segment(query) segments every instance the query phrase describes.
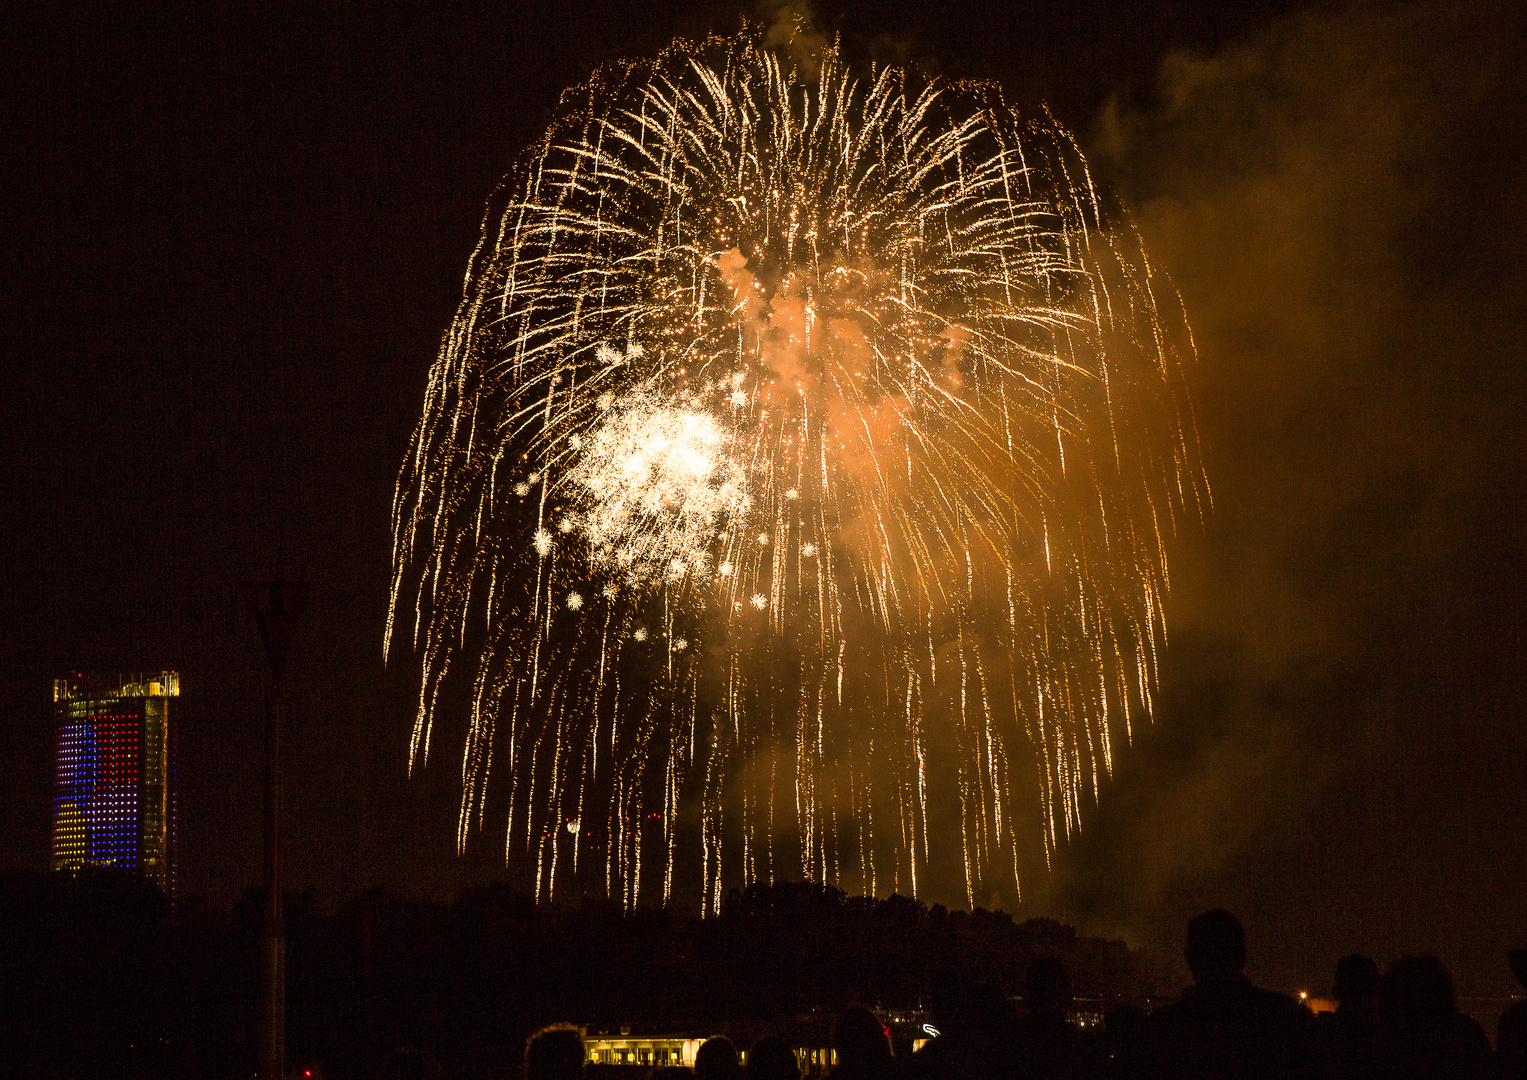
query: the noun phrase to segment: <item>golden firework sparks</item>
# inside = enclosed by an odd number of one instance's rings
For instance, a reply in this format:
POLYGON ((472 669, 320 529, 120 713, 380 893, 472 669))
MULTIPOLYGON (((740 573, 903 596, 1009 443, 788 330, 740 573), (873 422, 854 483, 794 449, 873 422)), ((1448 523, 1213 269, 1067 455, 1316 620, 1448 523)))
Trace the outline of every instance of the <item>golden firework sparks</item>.
POLYGON ((1078 824, 1136 710, 1148 713, 1165 626, 1166 535, 1206 500, 1184 377, 1192 342, 1123 215, 1105 216, 1080 153, 1052 119, 1026 124, 990 85, 922 85, 896 67, 859 81, 831 50, 809 79, 744 35, 669 47, 656 61, 608 66, 575 92, 487 220, 460 310, 431 373, 422 417, 398 483, 389 641, 406 604, 423 667, 412 759, 427 757, 442 682, 455 662, 474 665, 457 844, 482 823, 495 755, 508 773, 506 845, 534 859, 537 895, 551 896, 584 867, 627 904, 671 896, 681 804, 697 806, 705 906, 719 906, 724 881, 799 875, 872 893, 917 892, 934 851, 927 804, 939 774, 953 778, 966 899, 1017 873, 1027 844, 1051 852, 1078 824))

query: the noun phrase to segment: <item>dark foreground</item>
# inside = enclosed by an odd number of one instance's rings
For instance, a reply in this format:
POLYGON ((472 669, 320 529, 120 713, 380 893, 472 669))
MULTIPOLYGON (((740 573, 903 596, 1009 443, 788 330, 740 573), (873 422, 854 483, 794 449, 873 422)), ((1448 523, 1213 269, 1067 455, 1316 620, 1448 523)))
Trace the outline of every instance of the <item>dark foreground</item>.
MULTIPOLYGON (((528 1036, 547 1025, 572 1019, 579 1027, 547 1038, 564 1043, 566 1069, 538 1074, 587 1076, 710 1076, 694 1054, 708 1035, 731 1034, 748 1080, 799 1075, 934 1080, 941 1077, 1524 1076, 1510 1034, 1521 1006, 1502 1019, 1501 1072, 1483 1032, 1456 1012, 1445 971, 1424 958, 1358 976, 1340 1011, 1322 1024, 1293 1001, 1253 989, 1230 958, 1194 966, 1199 984, 1175 1005, 1152 1008, 1164 975, 1120 942, 1085 937, 1050 919, 1017 923, 1004 913, 950 911, 898 897, 874 901, 811 885, 785 884, 733 893, 717 919, 686 918, 657 910, 627 915, 607 904, 537 905, 505 886, 470 890, 451 905, 407 901, 378 890, 326 905, 301 893, 288 897, 288 1062, 294 1076, 508 1078, 523 1074, 528 1036)), ((230 911, 191 901, 176 906, 134 879, 99 873, 74 879, 12 872, 0 878, 0 1050, 6 1074, 40 1077, 247 1077, 253 1073, 261 903, 255 892, 230 911)))
MULTIPOLYGON (((839 1014, 827 1054, 768 1035, 756 1040, 743 1061, 730 1040, 715 1038, 699 1046, 692 1068, 651 1068, 651 1078, 693 1076, 698 1080, 792 1080, 819 1075, 858 1080, 1065 1080, 1076 1077, 1115 1080, 1214 1080, 1218 1078, 1328 1078, 1332 1080, 1486 1080, 1527 1077, 1527 1002, 1518 1002, 1501 1017, 1494 1050, 1480 1025, 1457 1010, 1451 978, 1435 958, 1415 955, 1396 962, 1380 977, 1375 961, 1355 954, 1342 959, 1336 973, 1337 1008, 1318 1016, 1293 998, 1255 987, 1245 975, 1245 932, 1232 913, 1216 909, 1190 921, 1184 953, 1195 982, 1178 1000, 1150 1013, 1121 1003, 1108 1008, 1100 1028, 1077 1027, 1066 967, 1054 958, 1038 957, 1028 965, 1021 1005, 989 985, 972 985, 953 972, 935 979, 931 1006, 938 1035, 920 1047, 898 1046, 891 1027, 863 1006, 851 1005, 839 1014)), ((566 1080, 612 1069, 585 1064, 594 1041, 566 1026, 538 1032, 528 1043, 522 1072, 526 1080, 566 1080)), ((1527 949, 1508 954, 1514 974, 1527 987, 1527 949)), ((429 1061, 415 1061, 416 1075, 440 1075, 429 1061)))

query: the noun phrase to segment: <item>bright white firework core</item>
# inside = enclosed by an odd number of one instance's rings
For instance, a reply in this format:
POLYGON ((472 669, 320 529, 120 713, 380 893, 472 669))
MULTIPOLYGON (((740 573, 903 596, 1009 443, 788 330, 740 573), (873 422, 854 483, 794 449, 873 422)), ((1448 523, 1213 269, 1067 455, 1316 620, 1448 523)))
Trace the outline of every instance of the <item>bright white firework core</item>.
POLYGON ((588 504, 579 524, 595 561, 647 581, 710 567, 710 546, 720 523, 730 514, 742 508, 745 488, 742 469, 731 460, 728 435, 710 413, 639 399, 614 409, 586 442, 567 478, 588 504))

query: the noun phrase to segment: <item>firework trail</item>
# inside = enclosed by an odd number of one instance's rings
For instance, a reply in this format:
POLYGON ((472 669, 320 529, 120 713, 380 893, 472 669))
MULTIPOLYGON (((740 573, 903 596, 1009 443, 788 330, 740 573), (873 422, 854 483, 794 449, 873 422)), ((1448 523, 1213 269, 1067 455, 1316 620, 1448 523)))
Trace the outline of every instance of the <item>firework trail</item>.
POLYGON ((1157 304, 1158 281, 1131 228, 1104 216, 1082 157, 1054 120, 1024 124, 991 85, 922 85, 894 67, 856 79, 833 50, 808 79, 746 34, 671 47, 655 60, 607 67, 565 97, 558 118, 491 207, 459 312, 430 375, 422 417, 397 485, 390 644, 401 625, 423 660, 412 761, 427 758, 442 685, 453 665, 471 669, 457 845, 485 821, 489 772, 506 773, 507 847, 534 860, 537 896, 597 881, 626 904, 671 898, 676 859, 697 858, 706 909, 718 908, 725 882, 799 876, 873 894, 916 893, 936 850, 929 814, 957 817, 966 896, 1018 877, 1022 854, 1041 844, 1048 861, 1151 701, 1164 630, 1165 535, 1206 500, 1183 375, 1192 349, 1178 306, 1157 304))

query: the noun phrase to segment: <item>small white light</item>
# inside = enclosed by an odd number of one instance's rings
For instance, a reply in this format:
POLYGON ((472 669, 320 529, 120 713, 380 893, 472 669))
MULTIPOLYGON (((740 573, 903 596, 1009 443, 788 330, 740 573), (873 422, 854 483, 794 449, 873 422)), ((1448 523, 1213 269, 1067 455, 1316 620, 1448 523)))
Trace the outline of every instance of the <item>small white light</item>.
POLYGON ((580 610, 584 603, 584 599, 580 593, 573 591, 568 594, 566 602, 568 609, 575 612, 580 610))
POLYGON ((756 609, 761 610, 765 608, 767 604, 767 599, 763 593, 756 593, 751 596, 750 603, 756 609))

